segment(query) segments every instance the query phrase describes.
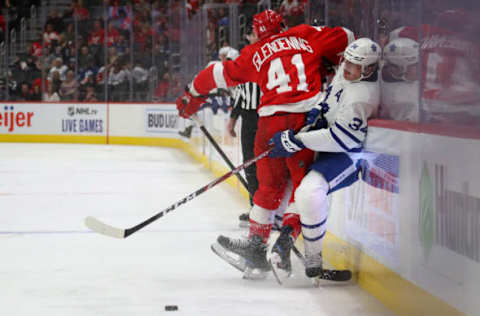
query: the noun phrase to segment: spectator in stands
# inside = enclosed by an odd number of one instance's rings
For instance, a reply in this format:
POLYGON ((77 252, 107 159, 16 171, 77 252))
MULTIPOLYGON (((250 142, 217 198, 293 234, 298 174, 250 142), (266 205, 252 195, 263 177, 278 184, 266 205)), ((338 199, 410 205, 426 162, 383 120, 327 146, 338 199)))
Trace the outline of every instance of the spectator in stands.
POLYGON ((143 64, 146 68, 150 68, 152 67, 156 69, 158 74, 158 78, 161 78, 166 71, 168 66, 169 56, 166 52, 163 52, 160 48, 159 43, 155 43, 155 48, 153 54, 153 60, 145 60, 144 59, 143 64))
POLYGON ((77 73, 76 68, 77 63, 77 59, 75 57, 71 57, 68 59, 68 63, 67 65, 68 69, 74 71, 72 72, 77 73))
POLYGON ((229 20, 228 13, 224 8, 220 8, 219 10, 219 14, 217 24, 218 27, 227 26, 229 25, 229 20))
POLYGON ((12 74, 12 72, 10 69, 7 74, 8 78, 8 93, 10 97, 11 100, 16 100, 17 97, 19 93, 20 87, 19 83, 16 80, 12 74))
POLYGON ((65 10, 62 16, 65 24, 73 24, 76 20, 78 30, 80 34, 84 34, 88 33, 90 13, 88 9, 83 5, 83 1, 72 0, 69 7, 65 10))
POLYGON ((89 60, 94 57, 90 54, 88 47, 88 46, 85 45, 81 47, 80 52, 78 56, 78 72, 83 72, 88 68, 89 64, 89 60))
POLYGON ((55 42, 58 42, 59 37, 58 33, 54 30, 54 28, 52 24, 46 24, 45 31, 43 35, 44 45, 46 47, 50 47, 52 44, 52 42, 56 44, 55 42))
POLYGON ((50 84, 55 92, 59 92, 60 91, 60 87, 62 83, 62 81, 60 78, 60 73, 58 70, 53 72, 51 77, 49 80, 48 78, 49 86, 50 84))
POLYGON ((62 51, 62 47, 59 45, 55 45, 55 46, 51 48, 50 52, 51 52, 47 58, 54 61, 56 58, 60 58, 63 60, 65 57, 62 51))
POLYGON ((5 8, 9 18, 9 30, 14 29, 18 31, 19 29, 20 21, 22 17, 21 10, 21 6, 18 6, 20 5, 14 3, 14 1, 9 0, 5 0, 5 8))
POLYGON ((84 83, 83 84, 84 79, 86 82, 88 76, 91 75, 94 77, 92 78, 96 78, 99 68, 97 65, 93 56, 89 56, 89 57, 87 60, 87 67, 80 72, 80 77, 83 85, 84 83))
POLYGON ((181 79, 179 73, 173 73, 171 77, 170 85, 169 86, 168 97, 167 101, 173 101, 179 95, 184 92, 184 87, 181 82, 181 79))
POLYGON ((186 6, 188 17, 189 19, 193 17, 195 15, 199 8, 199 0, 187 0, 186 2, 186 6))
POLYGON ((137 60, 131 72, 132 77, 133 81, 133 86, 134 96, 136 101, 146 101, 147 96, 148 84, 148 71, 142 66, 142 62, 139 60, 137 60))
POLYGON ((131 8, 127 6, 126 6, 121 9, 120 9, 118 13, 118 17, 114 19, 114 24, 117 29, 124 31, 129 31, 131 27, 132 23, 131 14, 128 13, 131 12, 131 8))
POLYGON ((46 90, 43 95, 43 101, 48 102, 59 102, 60 100, 60 98, 58 94, 54 89, 54 87, 52 84, 48 84, 46 88, 46 90))
POLYGON ((95 20, 94 24, 93 25, 93 29, 90 33, 88 39, 88 44, 91 45, 96 46, 103 45, 104 41, 104 37, 105 35, 103 27, 102 22, 101 20, 95 20))
POLYGON ((88 20, 90 16, 90 13, 88 9, 84 6, 83 1, 84 0, 72 0, 69 7, 64 13, 63 18, 69 22, 73 22, 74 17, 75 18, 80 22, 88 20))
POLYGON ((21 84, 20 93, 16 99, 18 101, 32 101, 32 96, 29 84, 25 82, 21 84))
POLYGON ((107 46, 109 47, 113 46, 116 42, 118 42, 120 34, 119 35, 119 31, 115 28, 113 21, 109 21, 107 25, 107 46))
POLYGON ((86 93, 84 101, 89 102, 95 102, 99 101, 97 97, 96 88, 95 90, 95 85, 91 84, 88 84, 86 88, 86 93))
POLYGON ((112 65, 115 61, 119 59, 120 56, 117 51, 115 47, 109 47, 108 50, 107 61, 109 65, 112 65))
POLYGON ((154 94, 154 100, 158 102, 162 102, 167 101, 168 96, 169 84, 170 79, 169 76, 168 72, 164 72, 162 76, 157 87, 156 88, 154 94))
POLYGON ((216 52, 217 51, 216 46, 216 24, 214 20, 213 19, 209 19, 207 27, 206 39, 207 41, 207 47, 208 51, 212 52, 216 52))
POLYGON ((73 23, 69 23, 61 34, 68 46, 70 43, 74 43, 76 38, 74 27, 74 25, 73 23))
POLYGON ((8 88, 6 84, 6 78, 2 77, 0 79, 0 100, 7 100, 8 98, 7 94, 8 88))
POLYGON ((29 67, 27 59, 24 57, 20 58, 19 56, 15 56, 16 61, 10 66, 10 69, 16 82, 22 83, 24 82, 29 83, 30 79, 29 72, 29 67))
POLYGON ((41 88, 42 68, 42 64, 41 59, 36 59, 30 64, 28 73, 29 79, 32 84, 39 83, 39 84, 41 88))
POLYGON ((122 101, 122 98, 125 99, 125 94, 128 90, 128 81, 127 74, 123 68, 120 62, 114 62, 109 72, 108 77, 109 96, 111 101, 122 101))
POLYGON ((284 17, 287 26, 294 26, 299 24, 303 22, 304 5, 300 0, 283 0, 280 6, 279 10, 280 14, 284 17))
POLYGON ((54 31, 58 34, 62 33, 63 32, 65 28, 65 24, 63 19, 62 18, 59 14, 58 10, 54 8, 48 12, 48 16, 46 22, 47 26, 49 24, 53 26, 54 31))
POLYGON ((41 41, 40 43, 36 42, 32 42, 32 43, 27 44, 27 55, 30 56, 34 57, 38 57, 42 55, 42 50, 41 41))
POLYGON ((68 68, 67 66, 63 64, 63 59, 60 57, 56 57, 53 62, 52 67, 49 72, 47 77, 50 81, 53 77, 53 73, 58 72, 60 80, 65 80, 65 75, 68 68))
POLYGON ((113 46, 119 54, 128 54, 130 50, 130 45, 124 32, 120 32, 118 37, 117 41, 113 43, 113 46))
POLYGON ((77 81, 75 77, 74 71, 70 70, 68 70, 66 74, 66 79, 61 83, 59 93, 63 101, 73 101, 78 99, 78 90, 79 86, 77 81))
POLYGON ((138 23, 136 27, 134 29, 134 33, 135 47, 139 49, 139 50, 143 52, 148 50, 148 46, 147 44, 149 39, 150 47, 151 50, 151 40, 153 35, 153 31, 151 25, 148 21, 143 21, 138 23))
POLYGON ((30 100, 33 101, 40 101, 42 100, 41 85, 35 84, 33 84, 31 90, 31 95, 30 100))
POLYGON ((136 0, 132 2, 134 3, 134 9, 141 12, 149 12, 151 9, 150 4, 146 2, 148 1, 146 0, 136 0))

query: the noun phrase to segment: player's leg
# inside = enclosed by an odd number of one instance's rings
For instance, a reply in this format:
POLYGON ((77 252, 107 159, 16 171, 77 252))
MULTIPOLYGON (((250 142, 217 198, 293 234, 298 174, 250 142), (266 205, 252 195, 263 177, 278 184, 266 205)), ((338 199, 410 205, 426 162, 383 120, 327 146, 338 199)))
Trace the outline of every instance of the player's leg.
MULTIPOLYGON (((314 152, 308 149, 305 149, 286 159, 287 165, 292 182, 293 190, 289 205, 283 217, 283 225, 281 232, 272 249, 272 262, 274 262, 278 268, 285 270, 289 273, 291 268, 290 257, 290 252, 295 241, 301 231, 300 218, 295 201, 295 194, 296 189, 300 184, 303 178, 307 173, 314 157, 314 152)), ((290 128, 297 130, 304 125, 304 115, 292 115, 290 119, 291 124, 290 128)))
POLYGON ((290 203, 291 198, 293 191, 293 184, 291 180, 289 180, 285 189, 284 195, 281 202, 279 206, 275 212, 274 222, 273 223, 272 230, 279 231, 280 231, 283 226, 283 216, 287 209, 290 203))
POLYGON ((311 277, 318 276, 322 271, 323 267, 322 262, 322 242, 326 232, 326 228, 328 213, 328 204, 327 195, 332 192, 351 184, 358 179, 358 171, 353 162, 347 154, 343 153, 321 153, 317 161, 312 165, 312 169, 304 178, 296 191, 296 205, 300 214, 301 223, 305 249, 306 276, 311 277))
POLYGON ((323 175, 312 169, 305 177, 296 192, 296 204, 300 211, 301 221, 305 252, 306 273, 308 277, 314 277, 320 272, 316 269, 322 269, 322 258, 321 254, 322 246, 322 241, 326 232, 326 224, 328 212, 327 193, 329 190, 329 186, 323 175))
MULTIPOLYGON (((245 161, 255 157, 254 149, 255 133, 256 135, 258 116, 255 111, 245 111, 242 113, 241 136, 241 143, 243 159, 245 161)), ((253 197, 255 193, 258 188, 258 184, 256 168, 256 164, 253 164, 245 169, 245 173, 246 179, 248 185, 248 189, 250 197, 250 203, 253 207, 253 197)), ((245 212, 247 213, 242 213, 239 217, 240 223, 240 227, 249 227, 249 212, 245 212)))
MULTIPOLYGON (((259 187, 254 196, 254 206, 250 213, 249 239, 245 244, 224 236, 220 236, 217 240, 221 247, 242 257, 245 261, 245 267, 249 269, 258 269, 262 271, 270 270, 266 258, 266 243, 270 234, 275 210, 279 207, 284 194, 289 174, 285 159, 276 159, 265 157, 257 162, 257 174, 259 183, 259 187)), ((268 117, 264 118, 260 118, 255 143, 255 154, 259 154, 267 150, 269 140, 278 130, 282 130, 284 125, 276 126, 275 117, 268 117)))

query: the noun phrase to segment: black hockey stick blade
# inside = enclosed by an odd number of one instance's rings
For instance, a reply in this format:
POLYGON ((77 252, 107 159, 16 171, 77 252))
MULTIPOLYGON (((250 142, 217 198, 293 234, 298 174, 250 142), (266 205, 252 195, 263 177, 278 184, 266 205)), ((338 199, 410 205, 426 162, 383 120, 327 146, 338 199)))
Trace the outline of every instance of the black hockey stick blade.
POLYGON ((104 223, 94 217, 89 216, 85 220, 85 225, 91 230, 101 234, 115 238, 123 239, 153 222, 182 205, 227 179, 234 174, 236 174, 245 168, 268 155, 272 150, 274 148, 270 148, 259 155, 249 160, 199 189, 161 211, 144 221, 130 228, 126 229, 117 228, 113 226, 104 223))

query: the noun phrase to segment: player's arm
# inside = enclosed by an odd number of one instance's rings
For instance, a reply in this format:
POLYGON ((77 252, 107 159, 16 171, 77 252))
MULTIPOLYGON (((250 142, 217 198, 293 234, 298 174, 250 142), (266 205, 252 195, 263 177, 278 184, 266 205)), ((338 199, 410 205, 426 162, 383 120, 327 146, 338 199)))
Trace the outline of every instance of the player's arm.
POLYGON ((375 107, 370 104, 364 103, 354 103, 352 106, 338 112, 336 120, 329 126, 323 129, 307 131, 302 131, 295 134, 293 130, 287 130, 276 134, 270 141, 273 147, 270 157, 288 157, 305 148, 321 152, 357 152, 361 150, 366 136, 368 118, 372 114, 375 107))
POLYGON ((205 101, 205 97, 212 89, 226 89, 244 82, 251 81, 252 79, 249 80, 251 65, 251 61, 248 60, 248 53, 246 57, 242 55, 234 61, 216 62, 211 64, 197 74, 191 83, 187 85, 185 94, 177 99, 177 106, 180 116, 187 118, 198 111, 201 105, 205 101))
POLYGON ((353 152, 358 151, 362 148, 367 132, 367 121, 372 112, 372 106, 366 103, 355 103, 350 106, 345 108, 337 113, 337 118, 328 128, 299 133, 294 136, 299 140, 304 146, 315 151, 328 152, 353 152))
POLYGON ((332 27, 313 27, 316 31, 313 32, 313 36, 314 40, 312 44, 315 51, 320 53, 323 59, 334 65, 338 65, 343 52, 348 45, 355 40, 354 33, 348 29, 344 27, 332 27))

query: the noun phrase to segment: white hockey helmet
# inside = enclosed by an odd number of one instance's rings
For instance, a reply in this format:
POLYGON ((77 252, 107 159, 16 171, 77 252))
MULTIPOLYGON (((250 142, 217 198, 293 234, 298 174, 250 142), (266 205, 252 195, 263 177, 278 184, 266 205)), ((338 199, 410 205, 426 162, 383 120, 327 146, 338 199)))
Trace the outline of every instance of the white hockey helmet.
POLYGON ((392 40, 384 47, 383 54, 383 58, 387 64, 392 64, 397 66, 401 69, 401 73, 399 79, 405 80, 405 75, 407 71, 407 67, 411 65, 417 64, 419 61, 419 46, 418 42, 408 38, 397 38, 392 40))
POLYGON ((354 64, 361 65, 362 69, 362 76, 357 80, 361 80, 371 75, 373 72, 366 74, 367 67, 374 66, 376 67, 380 58, 381 54, 381 49, 379 45, 375 42, 368 38, 361 38, 356 40, 349 44, 345 50, 344 55, 344 59, 354 64))

